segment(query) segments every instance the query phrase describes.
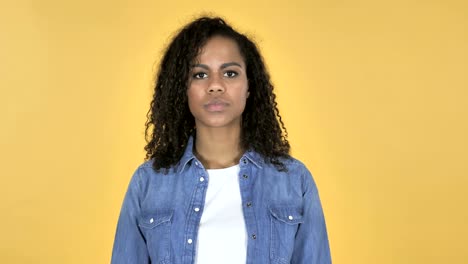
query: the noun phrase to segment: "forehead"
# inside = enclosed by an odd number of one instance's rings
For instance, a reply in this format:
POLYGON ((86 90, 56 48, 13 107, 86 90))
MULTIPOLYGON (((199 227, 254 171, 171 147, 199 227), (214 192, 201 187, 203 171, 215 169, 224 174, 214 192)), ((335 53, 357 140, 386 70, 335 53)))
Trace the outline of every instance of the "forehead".
POLYGON ((219 36, 214 36, 207 41, 205 45, 201 49, 199 54, 196 60, 202 63, 212 60, 220 60, 225 62, 232 61, 240 63, 244 63, 244 59, 240 52, 238 44, 232 39, 227 37, 219 36))

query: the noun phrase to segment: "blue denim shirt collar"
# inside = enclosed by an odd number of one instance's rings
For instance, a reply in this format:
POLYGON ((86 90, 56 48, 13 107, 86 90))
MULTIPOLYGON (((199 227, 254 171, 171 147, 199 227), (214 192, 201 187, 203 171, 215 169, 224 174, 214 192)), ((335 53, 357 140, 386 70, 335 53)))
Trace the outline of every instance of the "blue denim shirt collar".
MULTIPOLYGON (((187 143, 186 148, 182 157, 178 163, 175 168, 177 172, 177 173, 181 173, 189 162, 196 158, 193 152, 194 137, 190 136, 187 143)), ((240 164, 242 163, 246 164, 246 159, 253 163, 253 164, 259 168, 263 168, 262 167, 264 160, 260 154, 250 149, 244 153, 239 162, 240 164)))

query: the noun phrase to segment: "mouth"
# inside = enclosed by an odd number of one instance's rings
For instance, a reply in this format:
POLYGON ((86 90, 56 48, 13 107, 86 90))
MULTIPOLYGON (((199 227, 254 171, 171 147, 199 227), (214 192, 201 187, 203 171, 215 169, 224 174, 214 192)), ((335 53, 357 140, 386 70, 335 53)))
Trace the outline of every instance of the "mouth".
POLYGON ((228 105, 227 103, 221 100, 217 99, 213 100, 204 105, 204 107, 207 111, 212 112, 219 112, 224 110, 228 105))

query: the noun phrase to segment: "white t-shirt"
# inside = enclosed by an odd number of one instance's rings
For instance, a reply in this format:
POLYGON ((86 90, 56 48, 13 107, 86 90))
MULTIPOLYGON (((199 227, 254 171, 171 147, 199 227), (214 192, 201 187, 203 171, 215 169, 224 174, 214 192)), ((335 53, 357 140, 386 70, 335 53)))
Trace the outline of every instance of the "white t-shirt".
POLYGON ((204 208, 199 227, 195 263, 200 264, 220 263, 227 264, 246 264, 247 237, 246 230, 243 214, 238 175, 240 169, 239 164, 231 167, 220 169, 207 169, 209 179, 204 208))

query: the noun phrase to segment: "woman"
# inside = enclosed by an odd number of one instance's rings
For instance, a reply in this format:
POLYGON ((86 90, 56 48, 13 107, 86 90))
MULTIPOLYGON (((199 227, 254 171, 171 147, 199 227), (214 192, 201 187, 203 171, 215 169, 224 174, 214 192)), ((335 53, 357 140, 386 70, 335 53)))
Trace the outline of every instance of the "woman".
POLYGON ((286 130, 279 114, 268 73, 256 45, 245 36, 234 30, 220 18, 202 17, 185 26, 172 40, 161 62, 146 128, 148 143, 145 148, 147 161, 137 169, 130 182, 121 210, 113 248, 112 263, 175 263, 179 264, 240 263, 262 264, 267 263, 331 263, 326 227, 317 190, 310 173, 302 163, 289 155, 290 146, 286 138, 286 130))

